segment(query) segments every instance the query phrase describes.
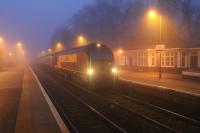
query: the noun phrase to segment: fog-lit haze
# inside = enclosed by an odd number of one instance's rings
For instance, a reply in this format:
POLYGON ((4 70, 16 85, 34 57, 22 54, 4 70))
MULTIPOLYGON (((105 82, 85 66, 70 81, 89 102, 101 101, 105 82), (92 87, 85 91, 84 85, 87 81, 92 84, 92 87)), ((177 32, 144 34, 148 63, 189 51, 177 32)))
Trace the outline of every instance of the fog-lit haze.
POLYGON ((28 50, 29 53, 36 53, 42 49, 47 48, 52 35, 56 28, 65 24, 75 12, 85 5, 93 1, 94 0, 1 0, 0 9, 0 36, 4 37, 6 47, 13 47, 17 41, 21 41, 28 50))

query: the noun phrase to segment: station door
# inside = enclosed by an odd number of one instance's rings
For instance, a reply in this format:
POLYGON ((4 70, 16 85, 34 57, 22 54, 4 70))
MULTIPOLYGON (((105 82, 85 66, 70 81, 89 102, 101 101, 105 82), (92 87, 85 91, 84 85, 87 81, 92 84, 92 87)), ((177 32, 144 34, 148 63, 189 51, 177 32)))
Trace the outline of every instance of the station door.
POLYGON ((194 69, 197 68, 198 68, 198 56, 190 56, 190 68, 194 69))

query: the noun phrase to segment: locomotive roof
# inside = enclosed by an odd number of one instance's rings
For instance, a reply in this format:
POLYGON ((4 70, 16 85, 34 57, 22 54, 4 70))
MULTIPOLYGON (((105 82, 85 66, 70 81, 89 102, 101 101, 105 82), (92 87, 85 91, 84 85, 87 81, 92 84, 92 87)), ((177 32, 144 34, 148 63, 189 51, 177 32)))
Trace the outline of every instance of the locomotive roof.
MULTIPOLYGON (((89 44, 82 46, 72 48, 68 49, 58 52, 51 54, 54 55, 59 55, 67 53, 73 53, 85 51, 87 52, 90 48, 95 47, 96 47, 97 43, 92 43, 90 44, 89 44)), ((104 47, 108 47, 106 45, 102 44, 100 44, 104 47)))

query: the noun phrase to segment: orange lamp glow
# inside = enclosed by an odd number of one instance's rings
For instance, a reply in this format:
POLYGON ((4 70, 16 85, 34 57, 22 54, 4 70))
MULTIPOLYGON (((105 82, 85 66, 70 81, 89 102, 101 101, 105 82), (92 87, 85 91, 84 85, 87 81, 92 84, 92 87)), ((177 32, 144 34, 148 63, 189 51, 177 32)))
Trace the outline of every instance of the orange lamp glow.
POLYGON ((118 51, 119 54, 122 54, 123 52, 122 48, 121 50, 120 48, 118 51))
POLYGON ((150 10, 148 13, 148 16, 151 17, 155 17, 156 16, 156 12, 154 10, 150 10))
POLYGON ((13 54, 14 53, 10 52, 8 54, 9 57, 13 56, 13 54))
POLYGON ((101 44, 99 43, 96 45, 99 49, 101 46, 101 44))

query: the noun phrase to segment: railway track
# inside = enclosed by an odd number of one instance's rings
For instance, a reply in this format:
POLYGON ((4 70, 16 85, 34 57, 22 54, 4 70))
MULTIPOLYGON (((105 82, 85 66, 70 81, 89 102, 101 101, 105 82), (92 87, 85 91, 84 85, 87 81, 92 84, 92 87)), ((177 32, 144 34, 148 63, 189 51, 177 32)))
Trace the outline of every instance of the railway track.
POLYGON ((76 133, 83 132, 83 133, 88 132, 100 133, 104 132, 107 133, 114 132, 119 133, 123 133, 127 132, 125 130, 121 128, 106 117, 95 109, 73 94, 68 91, 64 91, 61 89, 57 89, 59 88, 63 88, 59 83, 52 79, 48 77, 45 77, 39 76, 39 79, 44 87, 47 91, 57 108, 61 114, 62 117, 64 117, 65 121, 68 125, 69 126, 71 131, 76 133), (45 81, 47 80, 48 82, 45 81))
MULTIPOLYGON (((196 120, 182 115, 165 109, 142 101, 134 98, 123 95, 120 96, 120 95, 108 93, 105 93, 103 95, 105 96, 107 101, 108 99, 112 101, 114 106, 118 106, 131 113, 133 113, 139 116, 156 124, 160 126, 161 127, 165 128, 172 132, 181 132, 185 133, 192 132, 192 133, 199 132, 200 130, 200 122, 196 120)), ((83 87, 78 87, 81 88, 83 87)))
POLYGON ((108 93, 103 93, 104 99, 109 100, 110 100, 114 103, 112 104, 120 107, 143 118, 169 130, 170 131, 178 133, 189 133, 187 132, 198 133, 200 130, 200 121, 190 118, 174 112, 168 110, 142 101, 125 95, 122 95, 110 93, 106 92, 108 93))
POLYGON ((176 132, 187 133, 198 133, 200 130, 200 122, 196 120, 171 111, 165 109, 148 103, 146 103, 137 99, 123 95, 120 96, 116 94, 113 95, 111 94, 106 96, 107 98, 112 99, 112 101, 126 109, 137 114, 157 122, 167 127, 176 132))
MULTIPOLYGON (((103 116, 111 121, 115 121, 112 123, 118 123, 114 125, 119 125, 120 128, 121 126, 122 131, 131 132, 177 132, 155 121, 152 121, 152 120, 145 117, 141 117, 140 115, 133 113, 133 112, 122 107, 113 102, 111 102, 104 98, 104 102, 103 103, 101 99, 100 103, 96 98, 93 98, 97 96, 96 95, 87 92, 87 95, 85 90, 74 88, 68 87, 67 89, 71 91, 72 95, 75 94, 77 95, 74 97, 79 97, 78 99, 82 100, 83 101, 93 109, 99 110, 97 111, 103 115, 101 116, 103 116)), ((55 79, 61 81, 54 87, 58 86, 62 87, 66 92, 66 86, 69 86, 69 83, 66 83, 66 80, 60 76, 57 75, 56 76, 54 72, 55 79)), ((76 87, 78 86, 76 85, 75 85, 76 87)), ((99 97, 99 96, 96 97, 100 98, 99 97)), ((71 81, 70 84, 72 83, 71 81)))

